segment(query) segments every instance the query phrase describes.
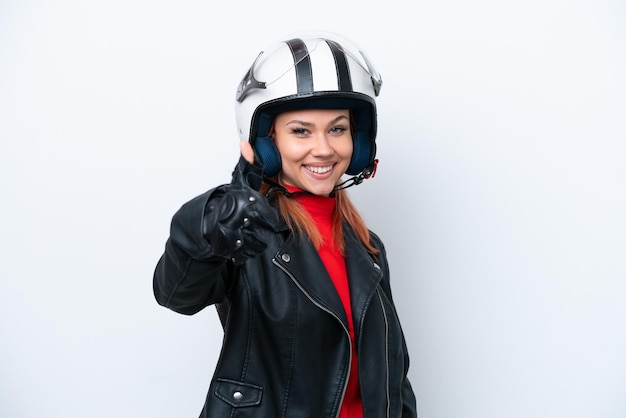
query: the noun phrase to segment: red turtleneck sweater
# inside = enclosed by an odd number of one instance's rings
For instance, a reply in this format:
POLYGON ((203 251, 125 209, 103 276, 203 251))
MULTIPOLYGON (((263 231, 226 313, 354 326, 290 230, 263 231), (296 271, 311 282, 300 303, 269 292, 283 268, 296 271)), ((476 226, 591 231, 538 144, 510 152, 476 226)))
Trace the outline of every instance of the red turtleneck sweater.
MULTIPOLYGON (((318 250, 319 255, 329 274, 341 300, 347 317, 348 329, 352 343, 352 361, 348 383, 340 412, 339 418, 363 418, 363 410, 359 386, 357 353, 351 306, 350 296, 345 259, 338 250, 333 239, 332 226, 332 218, 335 207, 336 198, 304 194, 296 194, 295 199, 302 204, 310 215, 322 236, 324 243, 318 250)), ((291 192, 298 190, 292 187, 288 187, 291 192)))

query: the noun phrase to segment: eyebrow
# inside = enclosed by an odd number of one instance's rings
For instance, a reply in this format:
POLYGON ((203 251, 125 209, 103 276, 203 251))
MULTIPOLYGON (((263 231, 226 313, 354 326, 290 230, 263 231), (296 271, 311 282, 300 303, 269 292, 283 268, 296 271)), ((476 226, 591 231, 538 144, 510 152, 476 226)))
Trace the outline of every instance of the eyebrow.
MULTIPOLYGON (((294 123, 300 124, 304 126, 311 126, 314 124, 313 123, 301 120, 295 119, 285 123, 285 126, 294 123)), ((339 116, 329 122, 329 124, 333 124, 338 122, 343 119, 347 119, 349 118, 345 115, 339 115, 339 116)))

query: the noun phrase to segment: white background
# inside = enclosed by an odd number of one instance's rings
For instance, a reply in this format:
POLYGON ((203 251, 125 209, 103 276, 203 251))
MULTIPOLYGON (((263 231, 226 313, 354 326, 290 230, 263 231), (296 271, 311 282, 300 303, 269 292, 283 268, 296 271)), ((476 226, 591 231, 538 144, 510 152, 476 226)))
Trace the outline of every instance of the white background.
POLYGON ((368 222, 387 244, 392 272, 392 284, 412 357, 410 376, 419 401, 420 418, 515 418, 519 417, 618 418, 626 417, 626 141, 626 4, 621 0, 431 1, 231 1, 227 2, 122 0, 0 1, 0 416, 10 418, 196 417, 202 406, 222 337, 213 307, 189 318, 158 306, 152 296, 152 273, 167 238, 170 218, 182 203, 212 186, 227 181, 238 154, 233 108, 236 85, 259 51, 279 37, 299 29, 322 29, 341 33, 362 45, 382 74, 384 83, 379 102, 379 169, 376 177, 349 191, 368 222))

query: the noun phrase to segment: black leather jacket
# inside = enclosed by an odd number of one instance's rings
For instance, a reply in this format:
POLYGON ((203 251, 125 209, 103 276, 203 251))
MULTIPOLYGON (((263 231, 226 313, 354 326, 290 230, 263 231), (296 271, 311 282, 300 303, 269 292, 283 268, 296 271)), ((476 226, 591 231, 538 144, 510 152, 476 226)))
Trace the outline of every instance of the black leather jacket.
MULTIPOLYGON (((338 416, 351 366, 351 345, 345 311, 331 280, 315 248, 307 239, 294 237, 284 225, 278 227, 264 252, 238 266, 220 257, 197 259, 202 252, 202 240, 199 214, 211 195, 210 191, 184 205, 174 216, 166 249, 155 270, 154 291, 158 303, 180 313, 193 314, 212 304, 216 305, 224 331, 223 347, 209 390, 201 417, 334 418, 338 416)), ((372 234, 373 243, 381 252, 375 257, 368 252, 351 229, 346 228, 345 235, 347 266, 357 347, 361 395, 365 418, 408 418, 417 416, 415 397, 407 377, 409 361, 403 334, 391 294, 385 249, 377 236, 372 234)))

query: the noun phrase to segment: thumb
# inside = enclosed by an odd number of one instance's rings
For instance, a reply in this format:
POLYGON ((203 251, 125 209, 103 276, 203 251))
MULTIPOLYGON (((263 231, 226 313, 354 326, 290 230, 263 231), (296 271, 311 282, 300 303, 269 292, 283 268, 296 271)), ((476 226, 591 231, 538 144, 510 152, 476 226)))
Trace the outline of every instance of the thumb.
POLYGON ((241 155, 251 164, 255 163, 254 162, 254 152, 251 145, 248 141, 240 141, 240 145, 241 155))

